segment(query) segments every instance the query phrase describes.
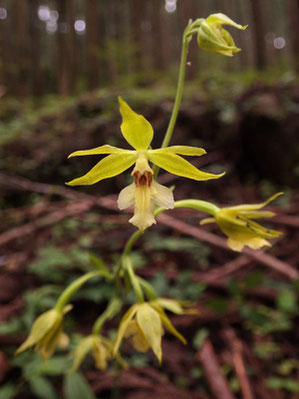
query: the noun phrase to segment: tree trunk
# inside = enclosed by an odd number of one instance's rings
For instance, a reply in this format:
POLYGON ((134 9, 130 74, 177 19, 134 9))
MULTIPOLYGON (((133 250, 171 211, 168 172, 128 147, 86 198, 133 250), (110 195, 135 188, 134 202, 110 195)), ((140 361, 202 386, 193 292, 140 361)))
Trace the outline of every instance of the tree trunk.
POLYGON ((251 7, 253 19, 252 20, 253 32, 253 36, 255 56, 255 65, 258 70, 263 70, 267 66, 266 53, 264 35, 264 30, 262 12, 262 5, 261 0, 251 0, 251 7))
POLYGON ((289 0, 288 15, 289 13, 289 30, 291 39, 292 49, 292 57, 294 61, 294 67, 296 72, 299 73, 299 0, 289 0))
POLYGON ((30 42, 29 46, 30 62, 30 76, 31 92, 34 97, 39 97, 42 93, 42 78, 40 66, 40 33, 38 29, 38 24, 36 4, 36 0, 28 0, 29 22, 29 32, 30 42))
POLYGON ((57 9, 59 13, 59 20, 58 27, 56 33, 56 38, 57 50, 56 54, 57 58, 56 60, 57 68, 58 94, 65 96, 70 94, 70 85, 69 74, 71 67, 69 61, 68 53, 67 36, 65 29, 63 27, 66 22, 67 0, 57 0, 57 9))
POLYGON ((100 2, 97 0, 86 0, 86 31, 87 53, 87 70, 88 88, 91 90, 99 86, 99 59, 98 55, 99 51, 99 31, 98 29, 99 23, 98 6, 100 2))

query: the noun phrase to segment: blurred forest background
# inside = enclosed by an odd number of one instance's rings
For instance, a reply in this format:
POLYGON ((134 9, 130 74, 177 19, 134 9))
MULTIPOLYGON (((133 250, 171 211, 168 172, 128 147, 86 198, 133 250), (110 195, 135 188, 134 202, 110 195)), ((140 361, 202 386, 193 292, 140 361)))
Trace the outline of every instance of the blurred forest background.
MULTIPOLYGON (((299 0, 0 0, 0 363, 0 399, 169 399, 299 399, 298 313, 299 171, 299 0), (58 350, 46 365, 33 351, 14 356, 15 350, 24 340, 35 318, 53 306, 66 284, 104 263, 112 270, 134 228, 128 223, 129 215, 116 209, 117 193, 132 180, 127 173, 92 186, 69 188, 64 183, 88 171, 99 158, 91 157, 66 160, 70 152, 106 144, 125 146, 121 135, 117 96, 121 95, 135 111, 143 115, 152 123, 155 133, 153 149, 159 146, 166 131, 174 100, 183 31, 188 20, 223 12, 238 23, 249 26, 244 32, 228 27, 241 52, 230 58, 201 51, 193 37, 190 47, 182 105, 171 144, 197 145, 206 149, 208 154, 191 162, 205 171, 215 173, 226 171, 226 175, 217 181, 193 182, 161 172, 159 182, 175 188, 175 199, 196 198, 211 201, 220 206, 261 202, 276 192, 284 191, 284 195, 267 207, 278 215, 265 223, 285 234, 273 241, 273 248, 233 253, 215 225, 198 226, 203 214, 189 210, 173 210, 159 216, 158 223, 137 242, 132 256, 138 274, 151 282, 159 295, 189 301, 199 310, 199 316, 170 316, 173 323, 188 340, 186 347, 167 333, 163 338, 163 365, 159 367, 152 353, 138 354, 127 341, 121 352, 131 368, 123 371, 112 361, 104 372, 95 369, 92 359, 88 357, 79 373, 68 374, 72 361, 69 354, 82 337, 90 334, 93 322, 105 308, 113 292, 112 286, 99 280, 89 282, 73 298, 74 309, 66 316, 64 328, 71 341, 66 351, 58 350)), ((119 320, 111 320, 102 333, 113 340, 119 320)), ((124 306, 132 305, 134 297, 130 294, 124 306)))
POLYGON ((57 93, 67 95, 115 84, 150 84, 170 73, 175 74, 180 52, 181 34, 190 17, 205 16, 220 10, 239 23, 250 25, 245 32, 234 32, 235 40, 243 50, 233 62, 209 56, 201 51, 194 51, 196 44, 194 39, 192 54, 192 65, 188 74, 188 79, 192 79, 209 70, 237 72, 253 69, 261 70, 274 69, 299 71, 298 49, 299 33, 299 6, 297 0, 194 0, 170 1, 156 0, 147 1, 135 0, 50 0, 46 1, 32 0, 21 1, 15 0, 0 0, 0 37, 1 67, 0 82, 2 94, 22 96, 40 96, 50 93, 57 93))

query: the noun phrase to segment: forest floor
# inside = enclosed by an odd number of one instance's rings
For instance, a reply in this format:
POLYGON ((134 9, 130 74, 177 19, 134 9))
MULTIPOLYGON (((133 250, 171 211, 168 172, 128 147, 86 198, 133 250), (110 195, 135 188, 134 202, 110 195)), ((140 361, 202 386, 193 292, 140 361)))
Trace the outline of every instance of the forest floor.
MULTIPOLYGON (((178 122, 173 143, 203 146, 209 153, 193 163, 208 172, 227 171, 226 177, 215 181, 194 183, 165 173, 160 175, 160 183, 175 187, 176 199, 195 198, 212 201, 219 205, 260 202, 276 192, 284 190, 285 194, 267 207, 277 214, 268 224, 284 234, 272 242, 273 247, 255 251, 233 252, 227 247, 225 239, 215 225, 198 226, 203 214, 189 210, 174 210, 160 215, 155 226, 145 233, 136 244, 133 255, 137 273, 151 282, 159 295, 189 301, 198 309, 198 315, 170 316, 172 322, 188 341, 186 347, 166 332, 163 338, 163 362, 160 366, 151 352, 139 354, 126 342, 121 351, 130 368, 122 370, 112 362, 106 371, 96 370, 91 359, 86 360, 75 383, 87 397, 133 399, 163 398, 198 399, 255 399, 297 399, 299 394, 298 317, 297 303, 298 291, 299 193, 295 188, 298 171, 294 160, 298 158, 298 150, 294 145, 299 125, 298 105, 299 89, 296 85, 274 86, 256 85, 228 100, 220 102, 208 91, 194 96, 184 103, 178 122)), ((112 294, 112 286, 97 281, 87 284, 73 299, 74 310, 66 317, 64 328, 71 338, 68 352, 60 350, 46 365, 35 352, 14 356, 14 351, 23 341, 37 315, 52 307, 63 288, 76 277, 93 268, 89 254, 96 255, 112 269, 134 229, 128 222, 129 213, 118 212, 116 204, 117 194, 130 180, 129 173, 91 187, 69 188, 63 183, 84 173, 96 162, 93 157, 67 160, 67 155, 77 149, 92 148, 106 143, 124 146, 119 132, 120 117, 117 113, 116 94, 106 95, 90 94, 63 106, 55 104, 53 111, 35 113, 12 102, 1 108, 0 181, 1 206, 0 245, 0 399, 60 398, 73 399, 62 376, 72 363, 68 354, 81 335, 89 334, 94 320, 104 308, 112 294)), ((150 94, 140 93, 124 97, 133 108, 152 122, 156 134, 153 147, 159 145, 159 139, 167 126, 171 105, 170 99, 151 101, 150 94), (147 98, 145 105, 141 105, 141 98, 147 98)), ((104 331, 112 337, 117 327, 117 321, 111 320, 104 331)), ((133 303, 134 297, 129 295, 126 306, 133 303)))

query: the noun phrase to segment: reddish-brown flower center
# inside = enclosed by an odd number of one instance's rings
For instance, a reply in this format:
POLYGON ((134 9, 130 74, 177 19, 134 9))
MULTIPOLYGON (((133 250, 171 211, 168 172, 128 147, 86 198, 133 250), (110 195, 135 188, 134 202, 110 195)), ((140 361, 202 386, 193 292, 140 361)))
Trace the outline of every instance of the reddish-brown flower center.
POLYGON ((145 172, 141 174, 137 169, 133 174, 136 187, 142 187, 146 186, 150 187, 153 179, 152 177, 153 173, 152 171, 145 171, 145 172))

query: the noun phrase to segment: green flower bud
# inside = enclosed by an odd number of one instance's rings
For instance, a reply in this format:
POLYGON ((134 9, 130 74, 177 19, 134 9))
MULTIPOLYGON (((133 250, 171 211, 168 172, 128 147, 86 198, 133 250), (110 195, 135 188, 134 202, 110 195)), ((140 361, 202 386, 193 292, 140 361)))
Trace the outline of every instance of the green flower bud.
POLYGON ((71 305, 69 305, 64 308, 63 312, 59 312, 58 310, 54 309, 49 310, 38 317, 35 321, 31 329, 30 333, 28 337, 22 345, 17 349, 16 354, 18 354, 30 348, 34 348, 34 350, 39 352, 42 357, 46 360, 52 356, 57 346, 66 347, 68 343, 68 337, 63 333, 62 326, 63 318, 64 314, 71 309, 71 305))
POLYGON ((228 31, 222 28, 223 24, 234 26, 235 28, 244 30, 247 26, 243 26, 236 23, 229 18, 223 14, 219 13, 217 14, 213 14, 203 21, 198 29, 198 33, 197 40, 199 47, 205 50, 214 52, 222 54, 222 55, 231 56, 240 51, 241 49, 237 48, 232 37, 228 31))

